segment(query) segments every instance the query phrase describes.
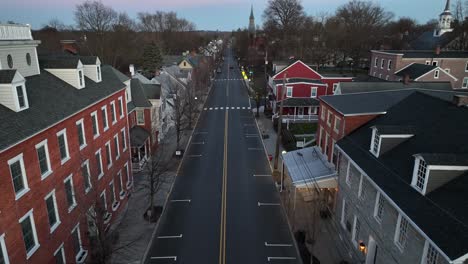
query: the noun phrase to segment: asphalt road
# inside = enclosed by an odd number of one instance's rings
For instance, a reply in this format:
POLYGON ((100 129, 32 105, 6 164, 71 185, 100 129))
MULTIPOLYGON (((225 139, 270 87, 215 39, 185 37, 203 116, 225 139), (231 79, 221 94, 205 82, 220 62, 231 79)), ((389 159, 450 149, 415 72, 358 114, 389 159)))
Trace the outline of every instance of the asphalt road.
POLYGON ((189 145, 168 201, 167 208, 161 219, 145 263, 199 263, 208 264, 291 263, 300 263, 280 202, 254 118, 250 110, 248 94, 245 86, 242 82, 239 68, 228 49, 222 69, 218 75, 189 145))

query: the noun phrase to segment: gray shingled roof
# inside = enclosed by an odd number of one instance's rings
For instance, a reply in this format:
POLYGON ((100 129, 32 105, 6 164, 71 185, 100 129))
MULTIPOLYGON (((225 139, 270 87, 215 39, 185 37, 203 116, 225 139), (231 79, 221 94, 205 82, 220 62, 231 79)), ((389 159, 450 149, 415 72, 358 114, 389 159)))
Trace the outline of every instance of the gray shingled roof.
POLYGON ((144 93, 148 99, 160 99, 161 93, 161 85, 159 84, 142 84, 142 86, 144 93))
POLYGON ((398 54, 403 54, 403 58, 468 58, 468 51, 441 51, 440 54, 436 54, 434 50, 377 50, 381 52, 382 52, 398 54))
POLYGON ((150 133, 146 130, 144 128, 137 126, 135 126, 130 129, 130 140, 131 146, 138 147, 142 146, 146 140, 150 137, 150 133))
POLYGON ((468 153, 466 154, 443 153, 442 153, 421 153, 416 155, 421 156, 428 165, 452 166, 468 166, 468 153))
POLYGON ((397 135, 395 134, 404 135, 412 135, 416 133, 416 128, 415 126, 395 125, 376 125, 375 127, 378 131, 379 134, 384 135, 397 135))
POLYGON ((0 84, 10 84, 13 80, 16 73, 16 69, 6 69, 4 70, 0 70, 0 84))
POLYGON ((341 94, 359 93, 366 92, 384 91, 397 90, 403 90, 411 88, 415 88, 431 90, 440 91, 452 91, 452 87, 450 82, 413 82, 406 84, 402 82, 341 82, 339 86, 341 94))
POLYGON ((454 164, 451 160, 452 155, 457 155, 459 165, 467 165, 468 141, 468 122, 464 122, 468 114, 468 107, 457 107, 450 103, 419 92, 415 92, 399 103, 388 109, 387 113, 369 122, 337 143, 338 147, 344 150, 350 157, 399 207, 450 259, 454 260, 466 254, 468 250, 468 173, 463 174, 425 195, 421 194, 411 186, 414 163, 413 155, 421 153, 430 153, 428 158, 454 164), (372 134, 371 126, 405 125, 416 126, 418 133, 376 158, 369 150, 372 134))
POLYGON ((77 56, 84 65, 95 65, 97 61, 97 56, 77 56))
POLYGON ((148 100, 144 91, 143 85, 141 83, 138 79, 132 79, 131 82, 131 89, 132 101, 136 108, 137 107, 152 107, 152 105, 148 100))
POLYGON ((130 80, 130 77, 129 77, 121 72, 114 68, 111 68, 116 77, 123 83, 126 81, 130 80))
POLYGON ((317 99, 313 98, 286 98, 288 99, 284 99, 283 106, 286 107, 300 107, 317 106, 319 105, 319 101, 317 99))
POLYGON ((60 58, 40 58, 39 61, 41 67, 47 69, 76 69, 78 66, 79 58, 77 57, 69 56, 71 57, 66 59, 60 58))
POLYGON ((438 46, 442 47, 443 48, 457 37, 457 34, 454 32, 447 32, 440 36, 434 36, 434 32, 432 29, 431 31, 427 31, 422 34, 417 38, 410 43, 411 48, 415 49, 416 50, 433 50, 438 46))
POLYGON ((437 66, 414 63, 403 69, 395 73, 395 75, 399 76, 404 77, 408 74, 409 78, 413 80, 431 71, 436 68, 437 68, 437 66))
POLYGON ((87 77, 85 80, 86 87, 81 89, 77 89, 46 71, 41 71, 40 75, 26 77, 26 87, 29 103, 29 109, 19 112, 15 112, 0 104, 0 151, 51 126, 64 119, 69 117, 116 92, 125 88, 125 85, 116 78, 111 67, 106 65, 102 67, 102 82, 96 83, 87 77))

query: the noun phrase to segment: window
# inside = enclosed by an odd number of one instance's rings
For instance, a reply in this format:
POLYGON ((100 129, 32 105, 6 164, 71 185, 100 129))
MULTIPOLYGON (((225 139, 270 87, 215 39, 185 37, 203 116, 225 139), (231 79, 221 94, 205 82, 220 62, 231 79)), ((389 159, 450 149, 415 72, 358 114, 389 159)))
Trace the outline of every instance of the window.
POLYGON ((381 79, 382 78, 382 74, 379 74, 379 78, 381 79))
POLYGON ((28 66, 31 66, 31 57, 30 53, 26 53, 26 61, 28 66))
POLYGON ((127 149, 127 145, 126 138, 125 128, 121 130, 121 134, 122 146, 123 151, 125 151, 127 149))
POLYGON ((450 74, 450 68, 447 68, 443 70, 447 71, 446 72, 450 74))
POLYGON ((81 169, 81 173, 83 177, 84 185, 85 189, 85 193, 88 193, 90 190, 92 186, 90 178, 90 174, 89 161, 87 160, 82 164, 81 169))
POLYGON ((64 180, 65 190, 66 197, 68 206, 68 212, 71 212, 76 206, 77 205, 76 202, 74 189, 72 175, 70 175, 64 180))
POLYGON ((77 120, 76 125, 77 129, 78 137, 79 142, 80 150, 86 147, 86 141, 84 127, 83 123, 83 119, 82 119, 78 121, 77 120))
POLYGON ((381 140, 380 135, 377 130, 378 129, 374 129, 374 133, 373 138, 372 147, 371 149, 373 154, 377 156, 378 156, 379 151, 380 147, 380 142, 381 140))
POLYGON ((435 70, 434 73, 434 78, 437 79, 439 78, 439 70, 435 70))
MULTIPOLYGON (((378 58, 375 58, 374 67, 378 67, 378 58)), ((375 76, 375 73, 374 74, 375 76)))
POLYGON ((468 72, 468 62, 466 62, 465 67, 465 72, 468 72))
POLYGON ((321 110, 321 119, 325 121, 325 118, 326 108, 323 106, 321 110))
POLYGON ((84 263, 84 259, 85 260, 87 255, 87 251, 83 249, 82 245, 81 236, 80 232, 79 223, 78 223, 75 228, 71 231, 73 247, 75 252, 75 257, 76 263, 84 263))
POLYGON ((123 170, 125 174, 125 178, 127 179, 127 188, 130 188, 132 184, 133 183, 131 178, 130 175, 128 164, 128 161, 124 166, 124 170, 123 170))
POLYGON ((124 116, 124 111, 123 98, 121 97, 120 96, 118 100, 119 102, 119 110, 120 118, 123 118, 124 116))
POLYGON ((101 109, 101 113, 103 121, 103 126, 105 132, 109 127, 108 124, 107 110, 107 107, 105 106, 104 105, 101 109))
POLYGON ((434 66, 438 66, 438 61, 433 61, 432 64, 434 66))
POLYGON ((427 170, 427 166, 425 161, 421 159, 419 159, 418 169, 417 174, 416 187, 421 191, 423 191, 425 185, 427 170))
POLYGON ((333 93, 335 93, 337 89, 339 84, 338 83, 334 83, 336 84, 333 84, 333 93))
POLYGON ((21 109, 28 107, 26 105, 25 94, 23 89, 23 85, 18 85, 20 86, 16 86, 16 89, 18 101, 20 109, 21 109))
POLYGON ((335 117, 335 119, 334 128, 335 132, 339 133, 340 128, 341 124, 341 119, 337 117, 335 117))
POLYGON ((69 153, 68 144, 66 133, 66 129, 64 129, 57 133, 57 135, 58 143, 61 161, 61 164, 63 164, 70 159, 69 153))
POLYGON ((50 161, 47 144, 47 139, 36 145, 36 151, 38 158, 39 166, 41 174, 41 178, 43 179, 50 175, 52 171, 51 170, 50 161))
POLYGON ((111 104, 111 112, 112 124, 115 124, 117 120, 116 117, 115 101, 112 101, 111 104))
POLYGON ((430 65, 432 63, 429 61, 425 61, 426 66, 427 65, 430 65))
POLYGON ((383 69, 385 64, 385 59, 382 59, 381 62, 381 69, 383 69))
POLYGON ((437 264, 438 262, 439 254, 435 248, 427 242, 426 241, 427 249, 426 256, 423 258, 425 258, 425 262, 422 263, 429 264, 437 264))
POLYGON ((312 98, 316 98, 317 96, 317 87, 311 87, 311 96, 312 98))
POLYGON ((462 88, 468 88, 468 77, 464 77, 462 85, 462 88))
POLYGON ((114 137, 114 150, 116 154, 116 160, 119 159, 120 155, 119 142, 118 135, 117 133, 114 137))
POLYGON ((348 209, 346 205, 346 201, 347 200, 343 199, 342 204, 341 221, 342 226, 345 228, 345 222, 347 215, 348 209))
POLYGON ((55 259, 55 263, 58 264, 65 264, 66 262, 65 254, 64 250, 63 243, 62 243, 59 248, 55 251, 54 255, 55 259))
POLYGON ((21 227, 22 233, 27 255, 27 259, 29 259, 39 247, 35 224, 33 214, 33 209, 32 209, 22 217, 20 218, 19 222, 21 227))
POLYGON ((100 135, 99 131, 98 120, 97 113, 95 110, 92 114, 91 112, 92 126, 94 138, 96 138, 100 135))
POLYGON ((118 188, 119 194, 121 199, 123 199, 123 197, 125 194, 124 187, 123 189, 124 184, 123 183, 123 179, 121 171, 119 171, 118 174, 119 181, 118 182, 118 188))
POLYGON ((293 95, 293 87, 287 87, 286 93, 286 97, 292 97, 293 95))
POLYGON ((8 161, 8 162, 10 169, 10 173, 12 178, 14 190, 16 195, 16 200, 17 200, 22 196, 29 191, 29 190, 23 159, 23 154, 20 154, 14 158, 8 161))
POLYGON ((106 148, 106 160, 108 168, 110 168, 112 166, 111 149, 110 142, 108 142, 105 144, 106 148))
POLYGON ((47 212, 49 223, 50 229, 50 233, 54 232, 60 223, 60 221, 57 206, 56 198, 55 194, 55 190, 54 190, 48 194, 44 199, 45 199, 47 212))
POLYGON ((4 237, 5 235, 3 234, 1 235, 0 236, 0 263, 3 264, 9 264, 8 252, 7 251, 5 242, 4 237))
POLYGON ((351 187, 351 176, 350 172, 351 162, 348 161, 346 176, 345 180, 349 187, 350 185, 351 187))
POLYGON ((360 233, 360 222, 357 216, 355 214, 354 219, 354 225, 352 237, 352 240, 356 240, 354 241, 358 242, 360 233))
POLYGON ((388 82, 389 78, 389 74, 388 76, 387 74, 385 80, 387 80, 388 82))
POLYGON ((388 60, 388 62, 387 69, 390 70, 391 70, 392 64, 392 60, 388 60))
POLYGON ((327 124, 329 126, 331 126, 332 120, 332 116, 333 118, 332 112, 329 110, 328 109, 327 124))
POLYGON ((101 150, 99 149, 95 154, 95 158, 97 171, 98 175, 98 179, 102 178, 103 175, 102 162, 101 150))
POLYGON ((97 80, 100 81, 101 79, 101 69, 99 65, 97 67, 97 80))
POLYGON ((13 62, 12 57, 9 53, 9 55, 7 55, 7 63, 10 69, 14 68, 13 67, 13 62))
POLYGON ((398 219, 397 224, 395 236, 395 244, 402 250, 404 249, 406 244, 407 238, 408 225, 408 221, 400 214, 398 219))
POLYGON ((117 208, 118 208, 120 204, 116 199, 115 193, 115 189, 114 180, 112 180, 109 185, 110 187, 111 196, 112 208, 113 211, 117 210, 117 208))
POLYGON ((136 112, 137 120, 137 124, 139 125, 143 125, 145 124, 144 115, 144 110, 137 110, 136 112))
POLYGON ((84 86, 83 73, 83 71, 81 70, 78 71, 79 79, 79 86, 82 87, 84 86))
POLYGON ((364 177, 361 173, 360 178, 358 190, 358 198, 363 198, 363 189, 364 181, 364 177))
POLYGON ((375 205, 374 210, 374 216, 376 220, 380 223, 382 220, 383 213, 384 209, 384 203, 385 201, 383 197, 382 197, 380 192, 377 192, 375 205))

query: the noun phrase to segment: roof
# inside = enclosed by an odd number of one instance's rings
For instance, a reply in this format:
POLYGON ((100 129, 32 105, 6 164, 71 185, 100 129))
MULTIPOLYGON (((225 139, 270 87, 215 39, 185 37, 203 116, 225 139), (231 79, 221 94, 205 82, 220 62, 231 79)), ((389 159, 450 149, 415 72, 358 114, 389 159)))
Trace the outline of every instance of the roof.
POLYGON ((468 249, 468 173, 463 174, 423 196, 411 186, 414 163, 413 155, 420 153, 437 153, 426 156, 431 160, 441 160, 445 163, 451 163, 449 158, 453 155, 460 155, 459 159, 465 164, 468 151, 468 123, 464 121, 468 115, 468 107, 458 107, 449 102, 432 97, 420 92, 415 92, 389 109, 386 114, 374 119, 341 140, 337 144, 372 180, 450 259, 454 260, 466 254, 468 249), (416 127, 418 133, 376 158, 369 150, 372 134, 371 126, 405 125, 416 127))
POLYGON ((452 91, 452 87, 450 82, 411 82, 407 84, 400 82, 382 82, 341 82, 339 85, 341 94, 357 93, 368 92, 382 91, 399 90, 404 90, 410 88, 415 88, 431 90, 444 91, 452 91))
POLYGON ((143 145, 144 145, 145 141, 150 137, 150 133, 145 129, 139 126, 135 126, 130 129, 130 140, 131 146, 134 146, 139 147, 143 145))
POLYGON ((421 64, 417 63, 413 63, 407 67, 395 73, 395 75, 399 76, 404 77, 408 75, 410 79, 416 79, 421 76, 426 74, 431 71, 438 67, 437 66, 431 65, 421 64))
POLYGON ((102 68, 102 82, 96 83, 85 76, 85 88, 77 89, 57 77, 46 71, 41 71, 40 75, 26 77, 26 87, 29 104, 29 108, 20 112, 15 112, 0 104, 0 151, 23 140, 67 118, 109 96, 120 90, 124 89, 125 85, 116 77, 111 66, 105 65, 102 68))
POLYGON ((182 56, 176 55, 164 55, 163 58, 163 65, 161 66, 171 66, 176 65, 182 60, 182 56))
POLYGON ((375 52, 380 52, 398 54, 402 54, 404 59, 405 58, 468 58, 468 51, 441 51, 440 54, 436 54, 433 50, 375 50, 375 52))
POLYGON ((98 57, 96 56, 77 56, 84 65, 95 65, 97 61, 98 57))
POLYGON ((336 173, 333 165, 328 162, 326 158, 316 146, 288 152, 282 155, 282 159, 288 171, 289 176, 295 186, 307 185, 308 184, 314 185, 318 181, 336 177, 336 173))
POLYGON ((10 84, 13 80, 17 70, 15 69, 6 69, 4 70, 0 70, 0 84, 10 84))
POLYGON ((464 154, 444 153, 420 153, 415 155, 422 157, 427 164, 430 165, 451 166, 468 166, 468 153, 464 154))
POLYGON ((136 79, 131 79, 131 89, 132 101, 136 108, 137 107, 152 107, 152 105, 148 100, 144 91, 143 85, 140 80, 136 79))
POLYGON ((447 32, 439 36, 434 36, 434 32, 432 29, 431 31, 427 31, 423 33, 417 38, 410 43, 411 48, 412 48, 416 50, 433 50, 438 46, 442 48, 446 47, 451 42, 455 39, 456 39, 457 35, 455 32, 447 32))
POLYGON ((160 99, 161 91, 161 85, 159 84, 142 84, 142 86, 145 96, 146 94, 147 99, 160 99))
POLYGON ((71 56, 68 58, 48 58, 40 57, 39 62, 41 67, 47 69, 76 69, 80 60, 78 57, 75 57, 71 56))
POLYGON ((319 101, 317 99, 313 98, 306 97, 302 98, 298 98, 294 97, 295 98, 287 98, 283 100, 283 106, 286 107, 292 107, 313 106, 317 106, 319 105, 319 101))
POLYGON ((112 67, 111 66, 112 71, 119 80, 123 83, 126 81, 130 80, 130 77, 129 77, 116 69, 112 67))
POLYGON ((416 129, 414 126, 394 125, 378 125, 374 126, 377 130, 379 134, 384 135, 412 135, 416 133, 416 129))
MULTIPOLYGON (((314 79, 300 78, 288 78, 286 84, 301 83, 309 83, 314 84, 325 85, 322 81, 314 79)), ((277 80, 273 80, 276 85, 282 85, 283 83, 283 79, 275 79, 277 80)))

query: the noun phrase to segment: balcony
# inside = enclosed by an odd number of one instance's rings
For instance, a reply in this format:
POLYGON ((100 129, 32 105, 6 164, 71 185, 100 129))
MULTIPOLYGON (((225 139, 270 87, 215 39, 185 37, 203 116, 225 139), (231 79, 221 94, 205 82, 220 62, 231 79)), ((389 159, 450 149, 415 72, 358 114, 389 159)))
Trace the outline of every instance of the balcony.
POLYGON ((33 40, 32 36, 31 31, 30 25, 10 24, 0 24, 0 41, 3 40, 33 40))
MULTIPOLYGON (((298 115, 290 114, 286 114, 282 115, 282 122, 287 124, 292 123, 317 123, 318 121, 318 115, 302 115, 296 114, 298 115)), ((278 118, 278 116, 276 113, 273 117, 273 119, 278 118)))

